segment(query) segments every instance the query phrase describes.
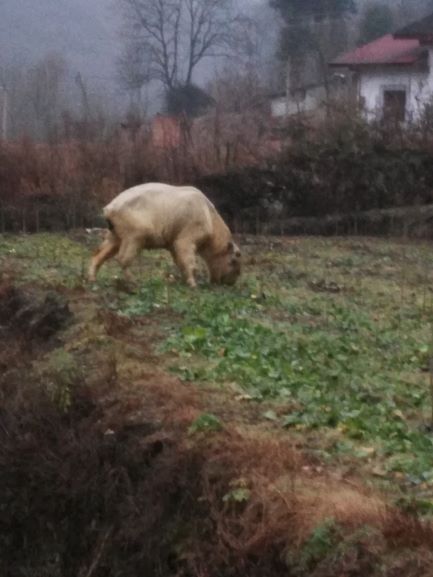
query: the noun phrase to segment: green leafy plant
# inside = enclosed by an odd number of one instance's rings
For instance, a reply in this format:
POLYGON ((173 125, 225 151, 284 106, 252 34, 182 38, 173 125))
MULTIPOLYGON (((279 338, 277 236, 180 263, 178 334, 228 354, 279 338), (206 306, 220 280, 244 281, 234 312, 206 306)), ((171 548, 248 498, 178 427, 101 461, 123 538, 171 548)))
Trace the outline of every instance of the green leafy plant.
POLYGON ((315 528, 310 537, 303 546, 301 552, 294 554, 290 552, 287 557, 287 561, 289 566, 293 567, 297 574, 303 574, 314 569, 316 565, 325 559, 329 555, 333 553, 336 545, 340 541, 338 527, 334 519, 331 518, 326 520, 315 528))
MULTIPOLYGON (((292 241, 262 238, 245 247, 246 265, 242 280, 233 288, 211 287, 204 282, 194 294, 177 280, 166 278, 174 270, 169 256, 162 252, 148 253, 132 267, 133 283, 129 292, 118 290, 113 278, 118 272, 116 265, 107 265, 92 293, 92 305, 131 319, 135 339, 150 341, 160 363, 170 367, 186 381, 206 382, 219 387, 230 386, 251 401, 271 401, 275 412, 260 411, 269 426, 283 426, 289 433, 309 431, 317 440, 314 450, 345 460, 355 458, 383 473, 387 479, 400 479, 416 488, 426 483, 433 494, 433 482, 422 478, 431 468, 432 437, 425 426, 431 417, 431 397, 427 370, 431 353, 433 258, 429 245, 375 239, 306 239, 292 241)), ((82 242, 56 235, 6 237, 0 244, 0 264, 14 262, 21 283, 73 287, 89 251, 82 242)), ((70 386, 81 377, 67 377, 67 361, 59 376, 49 377, 45 369, 45 381, 70 386)))
POLYGON ((72 388, 79 383, 81 376, 80 369, 73 355, 62 349, 56 349, 49 354, 47 358, 41 361, 37 362, 35 367, 42 385, 46 390, 49 396, 58 406, 61 410, 66 411, 70 407, 72 396, 72 388))
POLYGON ((192 434, 202 432, 215 432, 221 430, 223 426, 219 418, 212 414, 206 413, 196 418, 193 422, 189 428, 189 433, 192 434))
POLYGON ((225 494, 223 498, 223 502, 229 503, 233 503, 238 504, 247 502, 251 496, 251 491, 248 487, 248 484, 247 480, 243 478, 233 480, 230 484, 231 490, 225 494))

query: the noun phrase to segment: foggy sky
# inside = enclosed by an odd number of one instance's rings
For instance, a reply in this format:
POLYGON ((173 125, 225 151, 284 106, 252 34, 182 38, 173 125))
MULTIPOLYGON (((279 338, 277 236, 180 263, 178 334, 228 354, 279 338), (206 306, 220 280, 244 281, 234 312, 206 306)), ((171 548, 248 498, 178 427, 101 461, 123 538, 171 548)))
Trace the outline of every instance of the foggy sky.
POLYGON ((106 80, 113 78, 114 63, 120 47, 112 5, 112 0, 0 0, 0 65, 25 63, 30 64, 50 53, 62 55, 75 70, 80 72, 87 78, 106 80))
MULTIPOLYGON (((121 50, 121 42, 119 38, 119 13, 115 8, 116 0, 0 0, 0 66, 13 62, 32 63, 42 58, 48 53, 56 53, 65 57, 75 71, 80 71, 87 81, 104 85, 106 90, 118 90, 114 80, 116 60, 121 50)), ((272 14, 268 0, 237 0, 238 6, 253 15, 259 13, 259 20, 267 23, 264 35, 264 51, 270 54, 274 47, 278 32, 269 30, 272 14)), ((204 79, 215 66, 209 62, 201 65, 196 82, 204 79)), ((425 0, 409 0, 414 3, 425 0)), ((393 0, 396 4, 401 0, 393 0)), ((363 3, 367 0, 357 0, 363 3)))
MULTIPOLYGON (((115 6, 115 0, 0 0, 0 66, 12 62, 22 62, 31 63, 43 57, 48 53, 60 54, 88 79, 113 80, 116 59, 122 46, 119 37, 119 14, 115 6)), ((240 6, 251 9, 261 5, 267 6, 267 0, 238 0, 240 6)))

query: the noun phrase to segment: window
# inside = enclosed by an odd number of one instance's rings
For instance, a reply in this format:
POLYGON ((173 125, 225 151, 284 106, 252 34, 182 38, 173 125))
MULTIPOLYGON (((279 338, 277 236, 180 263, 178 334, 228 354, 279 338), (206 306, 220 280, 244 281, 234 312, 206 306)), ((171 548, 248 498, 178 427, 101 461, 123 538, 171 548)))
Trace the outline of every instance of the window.
POLYGON ((385 121, 404 122, 406 117, 406 91, 401 89, 399 90, 396 89, 392 90, 384 90, 383 97, 383 116, 385 121))

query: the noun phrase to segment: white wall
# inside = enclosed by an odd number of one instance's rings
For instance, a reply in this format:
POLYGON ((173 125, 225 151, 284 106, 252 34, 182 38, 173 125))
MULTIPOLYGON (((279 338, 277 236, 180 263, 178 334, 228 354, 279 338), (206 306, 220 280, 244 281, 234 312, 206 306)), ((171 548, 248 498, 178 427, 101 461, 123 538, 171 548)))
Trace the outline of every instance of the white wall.
POLYGON ((364 101, 366 112, 369 118, 374 118, 381 117, 383 110, 383 96, 384 90, 403 89, 406 91, 407 105, 407 120, 416 120, 422 112, 424 106, 429 100, 433 98, 433 50, 429 50, 429 71, 423 72, 411 72, 409 67, 378 67, 375 69, 369 69, 364 72, 359 72, 359 84, 358 89, 359 95, 364 101))
POLYGON ((276 97, 271 99, 271 113, 272 117, 279 117, 286 116, 287 112, 287 99, 284 97, 276 97))
POLYGON ((307 90, 304 98, 295 97, 295 98, 289 100, 285 97, 279 97, 271 100, 271 113, 273 117, 281 117, 294 115, 300 113, 310 112, 319 108, 326 99, 326 90, 322 87, 316 87, 307 90))

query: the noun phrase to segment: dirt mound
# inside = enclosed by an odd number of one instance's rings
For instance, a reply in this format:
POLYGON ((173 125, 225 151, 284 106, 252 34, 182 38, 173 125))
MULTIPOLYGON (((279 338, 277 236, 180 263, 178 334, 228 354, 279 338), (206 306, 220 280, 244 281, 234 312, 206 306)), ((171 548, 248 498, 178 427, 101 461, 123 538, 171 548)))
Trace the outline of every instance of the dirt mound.
POLYGON ((171 429, 168 420, 156 422, 154 412, 146 413, 146 405, 159 398, 156 385, 150 390, 140 410, 141 420, 132 424, 127 417, 122 399, 111 398, 110 420, 104 419, 96 390, 77 389, 67 414, 60 412, 46 396, 25 386, 3 399, 0 432, 0 571, 7 576, 42 575, 63 577, 90 576, 96 577, 154 575, 165 577, 256 577, 271 576, 321 577, 378 575, 412 577, 429 574, 433 566, 433 529, 417 520, 388 509, 379 497, 355 484, 345 484, 326 473, 316 474, 289 442, 249 429, 241 431, 227 424, 212 432, 196 427, 195 431, 171 429), (389 569, 383 565, 383 559, 393 559, 389 569), (410 550, 404 550, 409 538, 410 550))
POLYGON ((39 297, 30 291, 24 291, 4 281, 0 286, 0 337, 4 338, 19 335, 27 340, 37 340, 46 341, 61 329, 72 316, 66 299, 57 292, 48 292, 39 297))

